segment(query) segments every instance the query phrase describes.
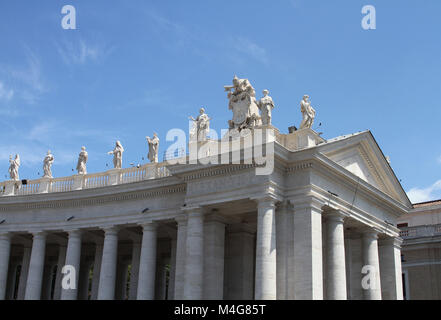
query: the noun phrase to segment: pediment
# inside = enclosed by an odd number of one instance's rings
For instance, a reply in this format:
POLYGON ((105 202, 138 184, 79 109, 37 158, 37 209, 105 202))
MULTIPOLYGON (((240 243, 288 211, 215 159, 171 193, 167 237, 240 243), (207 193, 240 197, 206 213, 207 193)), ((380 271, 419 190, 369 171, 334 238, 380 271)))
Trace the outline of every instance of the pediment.
POLYGON ((409 206, 411 205, 409 200, 401 185, 392 169, 372 135, 369 131, 355 135, 339 140, 326 143, 320 147, 320 152, 337 164, 371 185, 398 201, 409 206))

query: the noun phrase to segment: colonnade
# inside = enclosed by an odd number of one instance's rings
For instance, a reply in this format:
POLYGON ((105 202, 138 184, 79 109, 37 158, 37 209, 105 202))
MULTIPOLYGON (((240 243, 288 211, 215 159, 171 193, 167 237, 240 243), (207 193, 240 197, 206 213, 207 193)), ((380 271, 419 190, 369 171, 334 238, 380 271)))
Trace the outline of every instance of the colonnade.
POLYGON ((270 196, 255 199, 257 210, 255 224, 232 223, 224 216, 205 212, 203 207, 191 206, 183 208, 183 212, 175 218, 175 228, 170 237, 170 249, 166 259, 158 263, 158 226, 162 221, 144 221, 139 226, 143 233, 133 237, 130 262, 122 263, 118 257, 119 233, 122 227, 117 225, 102 228, 104 238, 96 241, 93 260, 85 260, 82 251, 84 229, 66 229, 68 243, 59 245, 55 277, 53 268, 45 269, 46 241, 49 231, 32 232, 32 246, 24 246, 21 261, 10 261, 12 232, 0 232, 0 298, 35 300, 46 298, 71 300, 88 298, 102 300, 127 298, 145 300, 158 298, 183 299, 328 299, 336 300, 353 299, 402 299, 401 278, 400 238, 386 238, 380 231, 366 225, 355 228, 346 228, 350 215, 342 210, 327 208, 320 200, 311 198, 281 202, 270 196), (76 272, 75 283, 63 290, 63 266, 72 266, 76 272), (168 281, 163 281, 166 277, 165 260, 168 266, 168 281), (20 268, 19 278, 15 273, 19 264, 20 268), (130 264, 130 281, 127 277, 130 264), (52 279, 54 286, 47 280, 52 279))

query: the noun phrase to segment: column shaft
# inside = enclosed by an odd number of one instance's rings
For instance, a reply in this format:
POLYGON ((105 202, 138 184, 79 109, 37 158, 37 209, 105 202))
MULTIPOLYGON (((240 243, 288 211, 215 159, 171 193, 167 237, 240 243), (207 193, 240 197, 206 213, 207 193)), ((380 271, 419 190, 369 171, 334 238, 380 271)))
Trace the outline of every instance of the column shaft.
POLYGON ((386 300, 403 300, 402 274, 401 261, 401 245, 402 241, 400 238, 381 240, 379 248, 380 260, 380 272, 381 278, 382 298, 386 300))
POLYGON ((103 250, 102 260, 100 272, 100 276, 98 294, 98 300, 113 300, 115 295, 116 275, 117 262, 118 240, 118 230, 115 228, 109 228, 105 230, 105 236, 103 250))
POLYGON ((62 272, 61 272, 66 260, 67 246, 65 245, 60 245, 59 248, 58 258, 57 267, 57 271, 55 284, 54 293, 54 300, 60 300, 61 298, 61 291, 62 289, 61 284, 63 276, 62 272))
POLYGON ((363 233, 363 262, 364 264, 361 271, 364 275, 362 279, 363 294, 365 300, 381 300, 381 290, 380 273, 379 264, 378 241, 378 237, 377 233, 373 230, 368 230, 363 233))
POLYGON ((309 300, 311 299, 318 300, 323 300, 323 277, 322 226, 322 203, 315 199, 309 199, 305 201, 294 202, 294 249, 294 275, 294 299, 309 300))
POLYGON ((176 257, 177 241, 176 237, 175 237, 171 239, 171 249, 170 270, 170 274, 168 290, 168 300, 173 300, 174 298, 175 279, 176 265, 176 257))
POLYGON ((203 279, 204 247, 203 220, 204 220, 202 211, 199 207, 195 209, 189 210, 187 224, 186 258, 185 268, 184 293, 184 299, 199 300, 203 298, 203 279))
POLYGON ((209 221, 204 223, 204 289, 203 291, 204 299, 211 300, 223 300, 224 275, 225 224, 219 221, 209 221))
POLYGON ((93 274, 92 281, 92 285, 91 300, 97 300, 98 296, 99 285, 100 277, 100 273, 102 261, 103 251, 103 244, 101 243, 96 243, 95 253, 94 260, 93 274))
POLYGON ((67 248, 66 257, 65 268, 69 268, 65 270, 64 276, 67 280, 69 276, 70 278, 69 282, 67 281, 61 281, 65 286, 65 288, 62 287, 61 292, 61 300, 76 300, 78 297, 78 289, 80 274, 81 247, 81 231, 77 230, 69 231, 69 236, 67 248))
POLYGON ((137 241, 133 241, 132 256, 131 269, 130 282, 130 286, 129 299, 132 300, 136 300, 137 298, 137 290, 139 278, 139 267, 140 263, 141 247, 141 243, 137 241))
POLYGON ((263 199, 258 201, 257 224, 256 253, 255 295, 255 300, 272 300, 277 298, 277 280, 276 275, 277 271, 276 256, 276 230, 275 207, 274 200, 263 199))
POLYGON ((17 300, 23 300, 25 297, 26 287, 29 268, 31 256, 31 248, 26 246, 24 246, 23 258, 22 261, 20 273, 19 284, 18 289, 17 300))
POLYGON ((344 225, 343 227, 344 216, 337 212, 335 213, 331 213, 326 216, 327 238, 326 250, 327 252, 327 257, 326 261, 327 265, 327 287, 326 285, 327 292, 326 299, 333 300, 347 300, 346 281, 346 266, 345 257, 344 234, 344 225))
POLYGON ((11 247, 11 234, 1 234, 0 237, 0 301, 5 299, 7 283, 8 275, 9 262, 11 247))
POLYGON ((154 223, 151 223, 143 225, 143 234, 141 250, 139 269, 137 296, 137 300, 153 300, 155 293, 156 260, 157 238, 157 227, 154 223))
POLYGON ((42 280, 44 268, 46 245, 46 234, 43 232, 33 234, 33 241, 30 261, 27 280, 25 296, 25 300, 38 300, 41 298, 42 286, 42 280))
POLYGON ((175 277, 174 300, 182 300, 184 297, 185 268, 186 258, 186 247, 187 225, 187 220, 183 217, 179 218, 181 219, 177 219, 178 224, 177 225, 177 236, 176 259, 175 277))

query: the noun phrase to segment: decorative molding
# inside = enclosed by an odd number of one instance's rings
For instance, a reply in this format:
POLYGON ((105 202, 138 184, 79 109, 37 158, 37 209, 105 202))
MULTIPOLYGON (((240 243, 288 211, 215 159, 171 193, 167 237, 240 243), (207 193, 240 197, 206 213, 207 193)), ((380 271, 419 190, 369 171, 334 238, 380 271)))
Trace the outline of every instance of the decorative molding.
POLYGON ((150 198, 161 197, 174 193, 186 193, 186 185, 177 186, 162 188, 152 191, 146 191, 125 193, 113 195, 109 195, 100 197, 85 199, 52 200, 45 202, 17 203, 12 204, 0 205, 0 211, 4 212, 12 210, 35 209, 51 209, 71 207, 77 207, 90 206, 113 202, 150 198))
POLYGON ((313 163, 311 162, 304 162, 306 163, 302 163, 293 165, 286 167, 285 171, 286 173, 290 173, 301 170, 309 169, 313 167, 313 163))
POLYGON ((183 176, 183 180, 187 182, 187 181, 194 180, 202 178, 215 176, 229 174, 239 171, 245 170, 257 167, 259 166, 256 164, 238 164, 236 165, 227 165, 224 167, 217 168, 213 169, 202 170, 202 172, 201 172, 190 174, 183 176))

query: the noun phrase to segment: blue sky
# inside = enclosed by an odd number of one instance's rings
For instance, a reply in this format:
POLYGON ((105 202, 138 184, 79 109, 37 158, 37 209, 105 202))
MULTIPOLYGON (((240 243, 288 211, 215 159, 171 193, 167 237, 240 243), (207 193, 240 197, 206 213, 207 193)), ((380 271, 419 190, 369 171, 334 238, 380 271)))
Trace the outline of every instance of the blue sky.
POLYGON ((231 118, 223 85, 230 84, 234 75, 250 79, 259 97, 262 89, 269 89, 276 106, 273 116, 273 124, 285 133, 289 126, 300 124, 299 102, 303 94, 309 94, 326 139, 370 128, 385 154, 390 156, 393 169, 414 202, 441 198, 441 147, 439 128, 441 116, 441 43, 439 39, 441 28, 441 2, 437 0, 415 1, 302 0, 268 1, 109 1, 97 0, 31 1, 0 1, 0 124, 2 139, 0 154, 0 172, 7 174, 9 154, 19 153, 22 160, 20 178, 35 179, 42 173, 42 160, 47 150, 51 149, 56 159, 52 171, 56 177, 71 175, 81 146, 85 145, 89 153, 88 172, 104 171, 111 166, 112 158, 105 153, 112 149, 116 139, 120 139, 125 149, 123 166, 146 162, 147 147, 145 136, 157 131, 161 140, 160 155, 172 143, 165 140, 166 131, 173 128, 188 129, 188 115, 196 116, 200 107, 204 106, 212 120, 211 127, 217 131, 227 127, 227 120, 231 118), (362 30, 361 25, 361 8, 368 4, 376 6, 377 30, 362 30), (64 30, 61 26, 63 5, 75 5, 77 30, 64 30))

